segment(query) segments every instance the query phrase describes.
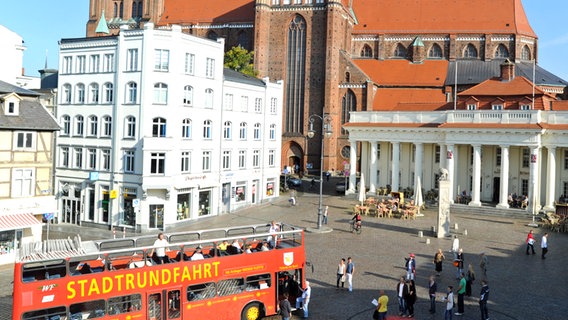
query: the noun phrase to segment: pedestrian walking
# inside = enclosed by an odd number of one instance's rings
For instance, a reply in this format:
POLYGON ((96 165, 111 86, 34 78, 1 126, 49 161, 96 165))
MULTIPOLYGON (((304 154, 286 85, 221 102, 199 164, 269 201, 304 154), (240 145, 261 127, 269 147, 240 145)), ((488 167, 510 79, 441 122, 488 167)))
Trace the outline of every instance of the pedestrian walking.
POLYGON ((472 285, 475 279, 475 272, 471 263, 468 266, 468 270, 466 274, 466 296, 470 297, 472 292, 472 285))
POLYGON ((454 261, 454 265, 456 266, 456 279, 458 280, 460 279, 460 275, 463 273, 464 259, 463 249, 461 248, 459 248, 456 258, 454 261))
POLYGON ((453 311, 454 303, 453 286, 448 286, 447 290, 447 294, 445 298, 442 299, 446 301, 446 307, 444 317, 445 320, 452 320, 453 311))
POLYGON ((548 250, 548 233, 544 233, 544 234, 541 239, 541 247, 542 251, 541 258, 543 259, 547 258, 544 256, 547 254, 548 250))
POLYGON ((290 197, 289 201, 291 205, 292 206, 296 206, 297 202, 296 201, 296 192, 293 188, 290 192, 290 197))
POLYGON ((487 303, 489 296, 489 288, 487 282, 485 279, 481 281, 482 286, 480 296, 479 305, 480 303, 481 320, 489 320, 487 303))
POLYGON ((348 288, 349 292, 352 292, 353 290, 353 284, 352 286, 353 279, 353 275, 355 271, 355 266, 353 262, 351 257, 348 257, 347 261, 346 270, 346 277, 348 284, 348 288))
POLYGON ((433 261, 433 263, 435 264, 435 268, 436 274, 438 277, 442 271, 443 267, 443 262, 445 258, 444 253, 443 255, 442 249, 438 249, 438 250, 435 254, 433 261))
POLYGON ((415 278, 416 268, 415 255, 412 253, 410 253, 409 257, 404 259, 406 260, 405 267, 407 271, 406 275, 406 279, 409 280, 414 280, 415 278))
POLYGON ((339 263, 337 271, 337 280, 336 287, 339 288, 339 285, 341 281, 341 288, 344 288, 344 284, 346 279, 346 265, 345 260, 346 259, 342 258, 339 263))
POLYGON ((460 244, 459 239, 457 235, 454 235, 453 241, 452 244, 451 252, 452 252, 454 256, 454 260, 458 259, 457 258, 458 251, 460 247, 460 244))
POLYGON ((380 290, 380 295, 378 301, 378 312, 379 316, 378 319, 381 320, 386 320, 386 317, 388 309, 388 297, 385 293, 384 290, 380 290))
POLYGON ((406 286, 405 279, 404 277, 400 277, 400 280, 398 284, 396 289, 398 301, 399 309, 399 316, 402 316, 406 314, 406 307, 405 298, 408 294, 408 287, 406 286))
POLYGON ((417 299, 416 288, 414 280, 407 280, 408 292, 408 294, 406 298, 406 302, 408 313, 408 317, 414 317, 414 305, 417 299))
POLYGON ((429 310, 430 314, 435 314, 436 312, 436 301, 435 303, 436 298, 437 284, 434 276, 430 276, 429 287, 430 308, 429 310))
POLYGON ((532 254, 535 255, 534 244, 536 241, 534 238, 533 234, 533 230, 531 229, 528 234, 527 236, 526 243, 527 244, 526 249, 526 255, 529 255, 529 251, 532 250, 532 254))
POLYGON ((283 294, 283 298, 280 302, 279 304, 280 312, 281 317, 282 315, 282 320, 290 320, 291 316, 291 305, 288 299, 289 295, 286 291, 283 294))
POLYGON ((483 274, 484 278, 488 277, 487 276, 487 273, 488 259, 485 253, 486 252, 481 252, 480 257, 480 268, 483 274))
POLYGON ((308 312, 308 306, 310 301, 311 295, 311 290, 310 283, 309 281, 305 281, 305 289, 302 290, 302 295, 296 299, 296 308, 299 309, 301 308, 303 312, 303 318, 308 318, 309 313, 308 312))
POLYGON ((457 290, 458 292, 458 311, 454 314, 460 316, 464 314, 464 298, 466 290, 466 281, 465 276, 462 272, 460 275, 460 280, 459 285, 457 290))
POLYGON ((323 224, 327 224, 328 222, 328 212, 329 206, 326 205, 323 212, 323 224))

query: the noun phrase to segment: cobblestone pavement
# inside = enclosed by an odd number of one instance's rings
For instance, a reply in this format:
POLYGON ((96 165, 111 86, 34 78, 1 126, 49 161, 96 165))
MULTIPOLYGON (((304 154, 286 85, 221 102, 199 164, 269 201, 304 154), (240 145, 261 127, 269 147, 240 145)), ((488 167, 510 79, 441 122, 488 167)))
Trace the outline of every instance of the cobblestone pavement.
MULTIPOLYGON (((372 299, 377 298, 379 289, 384 289, 389 297, 389 315, 396 315, 397 307, 395 287, 400 276, 404 274, 404 259, 410 253, 415 253, 417 264, 417 298, 415 319, 443 319, 444 304, 438 300, 436 315, 430 315, 427 288, 428 277, 434 273, 432 261, 435 251, 441 247, 447 255, 442 275, 437 278, 440 297, 447 286, 452 284, 456 289, 455 268, 451 265, 452 255, 449 251, 452 240, 431 238, 431 229, 436 219, 436 208, 426 210, 423 217, 419 217, 415 220, 404 220, 364 217, 362 235, 349 233, 350 209, 357 201, 353 198, 334 196, 332 182, 328 182, 325 190, 330 194, 324 196, 324 205, 329 205, 329 227, 334 228, 331 233, 306 233, 306 254, 313 267, 307 275, 312 285, 312 300, 310 304, 310 319, 370 319, 373 311, 372 299), (335 286, 337 265, 339 258, 352 256, 356 266, 354 278, 354 291, 337 290, 335 286), (421 230, 425 237, 418 237, 421 230)), ((451 225, 458 224, 458 229, 452 228, 452 234, 457 234, 464 251, 465 264, 472 263, 477 273, 477 279, 473 286, 473 296, 465 299, 465 315, 453 317, 459 320, 480 319, 478 299, 480 288, 479 253, 484 251, 489 258, 488 277, 490 290, 489 313, 491 319, 513 320, 537 319, 564 319, 568 313, 568 278, 565 273, 567 262, 568 234, 551 233, 549 237, 549 252, 545 261, 540 258, 540 248, 536 248, 538 255, 526 255, 524 241, 530 228, 525 225, 530 222, 528 218, 510 218, 482 215, 463 215, 453 214, 451 218, 451 225)), ((290 207, 285 196, 273 203, 227 215, 202 219, 171 231, 189 230, 224 226, 263 223, 274 219, 302 227, 316 227, 318 195, 299 192, 297 207, 290 207)), ((11 296, 12 266, 0 266, 0 320, 11 319, 11 296)), ((52 226, 51 237, 65 237, 79 232, 76 226, 52 226)), ((111 237, 112 233, 95 229, 80 228, 83 239, 111 237)), ((535 234, 539 241, 543 230, 536 227, 535 234)))

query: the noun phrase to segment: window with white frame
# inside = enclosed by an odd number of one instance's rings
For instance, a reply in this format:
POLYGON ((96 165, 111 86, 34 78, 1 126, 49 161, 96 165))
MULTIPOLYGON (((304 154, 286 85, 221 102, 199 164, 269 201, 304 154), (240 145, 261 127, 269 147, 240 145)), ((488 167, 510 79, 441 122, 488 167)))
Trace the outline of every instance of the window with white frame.
POLYGON ((229 150, 224 150, 222 154, 222 169, 227 170, 229 170, 231 166, 231 151, 229 150))
POLYGON ((100 169, 104 171, 108 171, 110 170, 111 156, 110 149, 102 149, 101 152, 101 167, 100 169))
POLYGON ((193 87, 189 85, 186 85, 184 88, 184 92, 183 103, 184 105, 191 106, 193 103, 193 87))
POLYGON ((98 134, 98 117, 94 115, 90 115, 88 119, 88 136, 92 137, 96 137, 98 134))
POLYGON ((98 103, 99 101, 99 85, 96 83, 92 83, 89 85, 90 103, 98 103))
POLYGON ((166 119, 164 118, 158 117, 153 119, 152 133, 152 137, 166 137, 166 119))
MULTIPOLYGON (((568 150, 564 150, 564 170, 568 170, 568 150)), ((564 194, 567 195, 568 197, 568 194, 564 194)))
POLYGON ((186 53, 185 56, 185 73, 191 75, 195 74, 194 73, 195 55, 190 53, 186 53))
POLYGON ((520 106, 520 110, 522 110, 526 111, 531 110, 531 105, 529 104, 521 104, 520 106))
POLYGON ((127 50, 127 56, 126 71, 137 71, 138 61, 138 49, 134 48, 127 50))
POLYGON ((34 188, 35 184, 34 169, 32 168, 14 168, 12 171, 12 188, 11 197, 25 197, 34 196, 34 188))
POLYGON ((63 115, 61 119, 62 125, 62 130, 61 135, 70 135, 71 125, 70 115, 63 115))
POLYGON ((269 139, 271 140, 275 140, 276 138, 275 134, 276 132, 276 126, 275 124, 271 124, 269 130, 269 139))
POLYGON ((154 86, 154 98, 153 103, 156 104, 167 104, 168 89, 168 85, 164 83, 156 83, 154 86))
POLYGON ((260 150, 256 149, 254 151, 253 149, 252 166, 255 168, 259 168, 260 166, 260 150))
POLYGON ((81 115, 77 115, 75 118, 75 135, 78 136, 83 136, 84 130, 84 117, 81 115))
POLYGON ((74 160, 75 158, 74 164, 74 168, 82 168, 83 154, 83 148, 77 147, 78 148, 74 148, 74 160))
POLYGON ((207 172, 211 171, 211 151, 203 151, 202 156, 202 170, 203 172, 207 172))
POLYGON ((436 163, 440 163, 440 155, 441 149, 439 145, 436 145, 435 148, 435 157, 434 162, 436 163))
POLYGON ((214 78, 214 75, 215 59, 209 58, 207 58, 206 63, 206 77, 209 78, 214 78))
POLYGON ((501 166, 502 158, 502 151, 500 147, 497 147, 496 152, 496 166, 500 167, 501 166))
POLYGON ((77 73, 81 74, 86 73, 86 57, 83 55, 81 55, 76 57, 76 73, 77 73))
POLYGON ((63 104, 67 104, 71 103, 72 99, 71 96, 71 85, 69 84, 64 84, 62 88, 63 88, 62 97, 62 102, 63 104))
POLYGON ((256 123, 254 124, 253 133, 253 139, 256 140, 260 140, 261 138, 261 125, 260 123, 256 123))
POLYGON ((522 166, 523 168, 527 168, 529 167, 530 159, 530 149, 528 148, 522 148, 522 166))
POLYGON ((223 138, 226 140, 230 140, 231 138, 232 132, 232 122, 230 121, 225 121, 223 125, 223 138))
POLYGON ((129 149, 124 151, 124 156, 123 160, 124 164, 123 163, 125 173, 134 173, 135 169, 135 150, 131 149, 129 149))
POLYGON ((161 49, 155 49, 155 53, 154 68, 155 71, 168 71, 169 67, 169 50, 161 49))
POLYGON ((212 137, 212 121, 210 120, 205 120, 203 123, 203 138, 206 139, 211 139, 212 137))
POLYGON ((272 5, 279 5, 280 1, 281 0, 272 0, 272 5))
POLYGON ((204 103, 205 108, 213 108, 214 92, 212 89, 208 88, 205 91, 205 105, 204 103))
POLYGON ((233 110, 233 94, 228 94, 227 92, 224 97, 224 109, 227 110, 233 110))
POLYGON ((110 137, 112 134, 112 118, 109 116, 107 115, 102 117, 102 130, 101 137, 110 137))
POLYGON ((503 105, 501 104, 493 104, 492 106, 492 110, 503 110, 503 105))
POLYGON ((90 66, 89 72, 92 73, 98 73, 100 69, 100 55, 96 54, 98 55, 91 55, 90 57, 90 61, 89 68, 90 66))
POLYGON ((189 151, 182 151, 181 154, 181 171, 182 173, 186 173, 190 172, 191 154, 189 151))
POLYGON ((136 118, 133 116, 128 116, 126 117, 125 130, 125 138, 132 139, 136 137, 136 118))
POLYGON ((96 169, 97 161, 97 149, 93 148, 88 148, 87 151, 88 160, 87 161, 87 169, 96 169))
POLYGON ((103 72, 114 72, 114 54, 110 53, 106 53, 108 54, 104 54, 103 59, 103 72))
POLYGON ((270 167, 274 167, 275 165, 275 150, 271 149, 268 153, 268 164, 270 167))
POLYGON ((277 112, 277 98, 271 98, 270 111, 271 114, 276 114, 277 112))
POLYGON ((74 59, 70 56, 67 56, 63 57, 63 66, 61 72, 63 74, 71 74, 72 72, 72 61, 74 59))
POLYGON ((103 85, 104 89, 104 103, 106 103, 108 104, 113 102, 113 84, 111 83, 106 83, 103 85))
POLYGON ((34 132, 15 132, 14 135, 15 140, 14 142, 15 150, 24 150, 31 151, 35 150, 36 143, 35 141, 36 137, 36 133, 34 132))
POLYGON ((241 169, 245 169, 246 167, 246 150, 239 150, 238 161, 238 168, 241 169))
POLYGON ((152 152, 154 153, 150 153, 150 174, 165 174, 165 159, 166 155, 165 153, 157 152, 152 152))
POLYGON ((80 83, 76 85, 76 102, 80 104, 84 104, 85 102, 85 85, 81 83, 80 83))
POLYGON ((262 98, 255 98, 255 112, 257 113, 261 113, 262 111, 262 98))
POLYGON ((188 118, 182 120, 182 138, 187 139, 191 139, 192 135, 191 136, 192 126, 192 120, 188 118))
POLYGON ((248 111, 248 97, 246 96, 241 96, 241 111, 246 112, 248 111))
POLYGON ((241 122, 239 126, 239 139, 242 140, 246 140, 247 138, 247 123, 245 122, 241 122))
POLYGON ((128 84, 127 82, 127 96, 126 103, 131 104, 135 104, 137 101, 137 83, 133 82, 129 82, 128 84))
POLYGON ((477 108, 476 104, 467 104, 467 110, 476 110, 476 106, 477 108))
POLYGON ((61 147, 61 158, 59 163, 61 167, 69 168, 69 147, 61 147))

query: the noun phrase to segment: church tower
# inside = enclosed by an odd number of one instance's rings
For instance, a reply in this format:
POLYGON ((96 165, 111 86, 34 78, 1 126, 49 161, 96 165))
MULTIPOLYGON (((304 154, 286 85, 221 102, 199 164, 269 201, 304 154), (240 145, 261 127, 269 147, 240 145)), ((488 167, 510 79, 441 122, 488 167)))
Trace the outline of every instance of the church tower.
POLYGON ((158 22, 163 12, 164 4, 164 0, 134 0, 130 1, 124 0, 90 0, 89 15, 89 19, 87 23, 86 32, 86 37, 93 37, 98 35, 96 31, 102 17, 105 17, 110 33, 111 34, 118 34, 121 25, 128 25, 132 28, 142 28, 145 23, 150 21, 154 22, 158 22))

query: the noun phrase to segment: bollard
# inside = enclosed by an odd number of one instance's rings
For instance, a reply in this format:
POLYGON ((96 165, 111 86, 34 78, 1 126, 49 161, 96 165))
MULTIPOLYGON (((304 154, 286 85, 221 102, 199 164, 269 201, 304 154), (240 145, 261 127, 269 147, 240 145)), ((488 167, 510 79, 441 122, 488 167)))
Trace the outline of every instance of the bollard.
POLYGON ((113 239, 116 239, 116 229, 117 228, 113 227, 113 239))
POLYGON ((436 231, 436 227, 434 226, 432 226, 431 229, 434 234, 436 231))
POLYGON ((423 236, 423 231, 419 231, 418 234, 418 235, 421 239, 423 236))
POLYGON ((426 240, 426 244, 430 244, 430 240, 428 237, 426 240))
POLYGON ((456 223, 455 223, 454 228, 456 230, 460 229, 458 228, 458 224, 456 223))
POLYGON ((467 233, 467 229, 464 229, 464 235, 467 236, 468 232, 467 233))

